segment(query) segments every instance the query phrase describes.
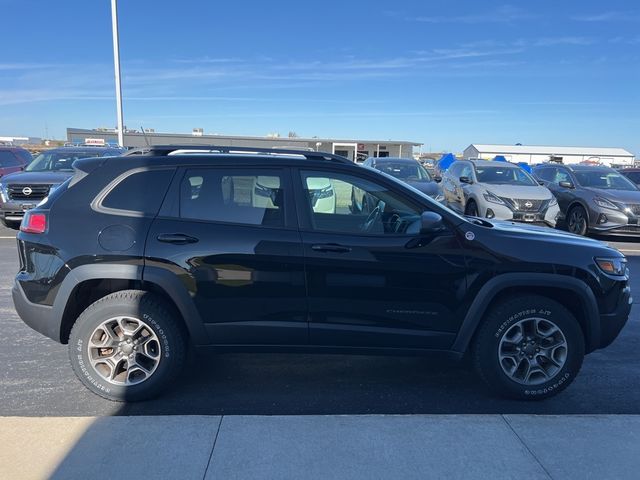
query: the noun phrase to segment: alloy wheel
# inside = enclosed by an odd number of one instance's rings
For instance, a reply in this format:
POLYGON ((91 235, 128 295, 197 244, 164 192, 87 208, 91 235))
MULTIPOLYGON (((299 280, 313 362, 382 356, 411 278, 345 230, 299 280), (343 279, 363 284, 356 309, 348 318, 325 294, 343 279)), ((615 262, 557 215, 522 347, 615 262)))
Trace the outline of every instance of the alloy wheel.
POLYGON ((538 385, 548 381, 557 375, 567 361, 568 347, 565 336, 559 327, 549 319, 535 318, 527 318, 513 324, 503 335, 498 346, 498 360, 503 371, 511 380, 524 385, 538 385))
POLYGON ((106 381, 115 385, 133 385, 138 384, 150 378, 158 367, 161 356, 161 343, 152 328, 140 319, 127 316, 122 316, 108 319, 95 328, 87 343, 89 361, 97 373, 106 381))
POLYGON ((584 211, 580 208, 574 208, 571 213, 568 225, 570 233, 581 234, 586 231, 587 223, 586 217, 584 211))

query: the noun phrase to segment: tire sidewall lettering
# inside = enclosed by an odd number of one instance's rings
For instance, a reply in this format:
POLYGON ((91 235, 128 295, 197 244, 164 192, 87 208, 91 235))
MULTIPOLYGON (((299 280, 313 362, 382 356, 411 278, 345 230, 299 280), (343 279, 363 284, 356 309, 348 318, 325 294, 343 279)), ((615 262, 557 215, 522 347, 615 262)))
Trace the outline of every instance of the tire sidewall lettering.
POLYGON ((523 320, 531 316, 539 317, 544 318, 549 318, 552 316, 552 312, 548 309, 540 308, 528 308, 520 311, 512 315, 500 325, 494 335, 495 339, 500 339, 504 333, 514 322, 523 320))

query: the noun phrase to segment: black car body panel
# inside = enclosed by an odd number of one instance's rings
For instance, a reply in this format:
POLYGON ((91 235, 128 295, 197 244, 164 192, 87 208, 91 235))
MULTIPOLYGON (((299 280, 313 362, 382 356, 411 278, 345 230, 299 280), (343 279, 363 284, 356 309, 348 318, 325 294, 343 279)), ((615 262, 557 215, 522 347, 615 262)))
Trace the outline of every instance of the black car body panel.
POLYGON ((81 310, 109 292, 134 288, 154 291, 169 301, 183 321, 195 346, 217 346, 223 349, 333 349, 342 351, 447 352, 461 357, 490 305, 506 293, 538 291, 553 298, 567 298, 583 329, 589 352, 611 343, 626 321, 631 304, 627 275, 608 276, 593 262, 595 257, 623 259, 623 255, 601 242, 547 229, 526 227, 513 223, 466 219, 392 178, 338 159, 281 155, 219 154, 210 155, 140 156, 76 161, 76 173, 54 196, 31 212, 45 214, 48 228, 44 234, 18 233, 20 269, 12 292, 17 311, 29 326, 59 342, 67 342, 70 327, 81 310), (412 211, 379 211, 381 228, 396 226, 397 230, 338 231, 352 219, 367 227, 370 214, 348 213, 349 189, 337 190, 336 215, 313 211, 302 180, 307 175, 369 182, 412 211), (427 210, 442 217, 442 229, 420 233, 414 217, 427 210), (154 178, 153 188, 132 190, 133 198, 120 186, 154 178), (211 179, 220 189, 218 199, 202 197, 211 179), (138 194, 148 202, 136 210, 126 207, 135 204, 138 194), (200 201, 228 203, 205 203, 206 209, 197 210, 200 201), (260 223, 254 223, 256 210, 261 216, 260 223), (323 225, 338 226, 330 232, 323 225), (192 211, 203 217, 189 217, 192 211))

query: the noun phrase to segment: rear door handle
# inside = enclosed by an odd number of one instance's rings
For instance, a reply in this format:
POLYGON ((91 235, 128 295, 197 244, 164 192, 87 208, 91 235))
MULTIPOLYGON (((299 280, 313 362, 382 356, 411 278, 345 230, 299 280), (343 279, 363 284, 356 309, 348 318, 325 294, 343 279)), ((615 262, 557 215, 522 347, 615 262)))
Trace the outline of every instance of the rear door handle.
POLYGON ((187 244, 194 243, 198 242, 198 239, 185 234, 175 233, 167 233, 158 235, 157 240, 160 242, 181 245, 187 244))
POLYGON ((312 250, 320 252, 345 253, 350 252, 352 248, 336 244, 318 244, 316 245, 312 245, 311 248, 312 250))

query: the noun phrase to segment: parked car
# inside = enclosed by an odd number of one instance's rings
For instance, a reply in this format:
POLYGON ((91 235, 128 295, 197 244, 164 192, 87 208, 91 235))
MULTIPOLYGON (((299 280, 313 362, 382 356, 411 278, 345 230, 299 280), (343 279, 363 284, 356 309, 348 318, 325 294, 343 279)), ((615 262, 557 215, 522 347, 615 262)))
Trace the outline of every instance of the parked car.
POLYGON ((574 234, 583 235, 590 233, 628 235, 640 234, 640 189, 624 175, 609 167, 593 165, 566 165, 554 163, 540 164, 534 168, 534 175, 544 183, 554 194, 558 201, 567 229, 574 234))
POLYGON ((482 160, 460 160, 451 165, 443 177, 443 191, 446 204, 453 209, 466 215, 499 220, 508 220, 555 227, 559 211, 557 201, 549 189, 540 185, 536 179, 516 165, 506 162, 497 162, 482 160))
POLYGON ((73 175, 72 163, 79 158, 121 155, 124 150, 116 148, 94 147, 63 147, 46 150, 41 153, 20 171, 3 176, 0 180, 0 220, 7 228, 18 229, 25 211, 33 208, 68 178, 73 175))
POLYGON ((378 170, 394 177, 410 185, 438 201, 443 199, 440 187, 437 182, 418 161, 409 158, 389 157, 369 157, 362 165, 378 170))
MULTIPOLYGON (((552 230, 462 216, 396 179, 334 155, 318 152, 285 152, 259 148, 218 147, 216 154, 168 155, 178 147, 153 147, 145 154, 119 158, 77 160, 74 174, 40 204, 27 212, 17 237, 19 266, 12 292, 16 311, 28 326, 59 342, 68 344, 72 368, 87 389, 110 400, 131 401, 146 399, 175 384, 190 348, 224 351, 304 351, 379 354, 425 354, 439 352, 460 360, 468 353, 477 371, 494 392, 519 399, 545 399, 565 389, 578 374, 585 354, 610 345, 625 325, 632 303, 625 256, 604 243, 552 230), (355 186, 378 200, 375 208, 365 215, 340 208, 331 213, 313 211, 313 184, 328 179, 338 193, 355 186), (253 206, 236 187, 267 182, 279 189, 269 205, 253 206)), ((38 359, 42 369, 55 359, 38 359)))
POLYGON ((0 178, 11 173, 22 171, 32 160, 32 157, 28 150, 19 147, 5 146, 0 145, 0 178))
POLYGON ((436 170, 436 166, 437 160, 432 158, 421 158, 423 159, 419 159, 420 164, 424 167, 432 178, 437 177, 436 170))
POLYGON ((640 168, 622 168, 617 170, 626 177, 632 182, 637 185, 640 185, 640 168))

